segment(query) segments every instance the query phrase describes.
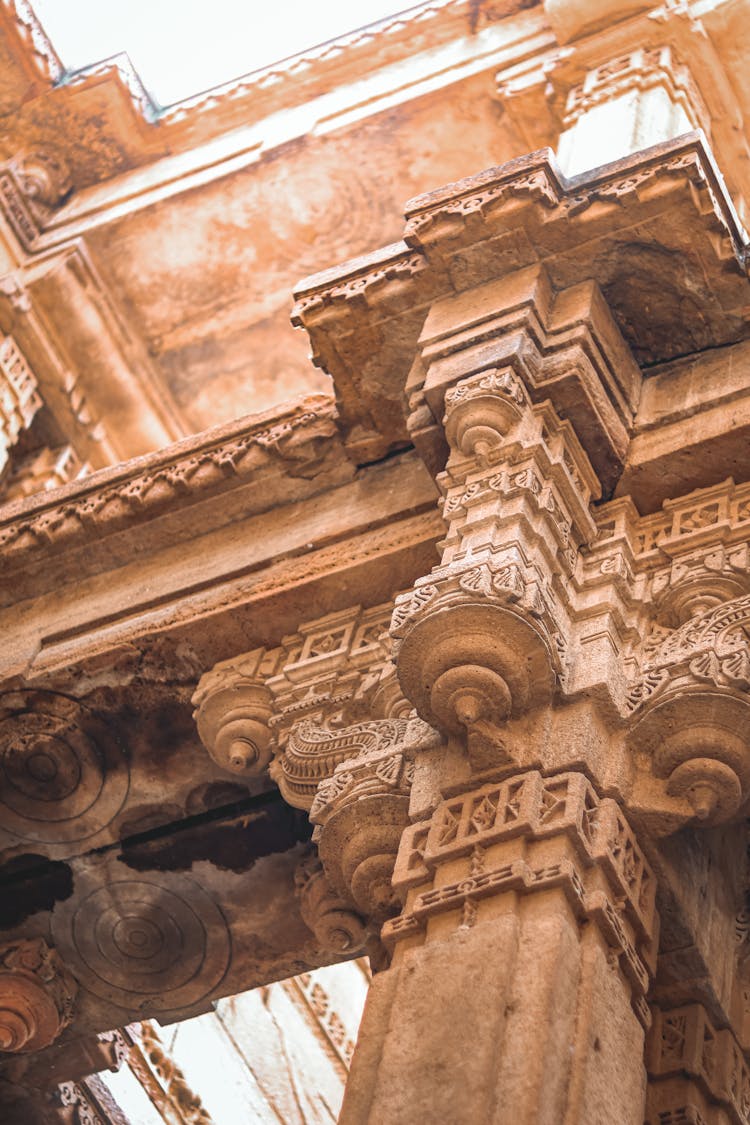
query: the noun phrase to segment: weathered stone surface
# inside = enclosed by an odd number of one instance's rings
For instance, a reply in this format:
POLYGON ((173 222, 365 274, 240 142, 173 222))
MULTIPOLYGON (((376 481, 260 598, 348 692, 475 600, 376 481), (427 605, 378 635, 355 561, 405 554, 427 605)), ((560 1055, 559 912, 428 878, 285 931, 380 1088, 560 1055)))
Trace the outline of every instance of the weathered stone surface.
MULTIPOLYGON (((28 372, 26 412, 17 393, 3 413, 9 457, 0 522, 0 945, 53 951, 49 980, 8 967, 0 1027, 13 1052, 49 1043, 49 1073, 64 1080, 67 1118, 98 1102, 84 1081, 94 1035, 151 1015, 166 1023, 204 1012, 221 997, 368 952, 376 973, 341 1118, 348 1125, 433 1121, 579 1125, 748 1121, 750 1018, 747 835, 750 788, 750 483, 745 81, 739 60, 745 0, 694 5, 428 3, 381 28, 162 114, 115 68, 55 86, 58 62, 0 7, 8 129, 0 172, 0 331, 28 372), (321 268, 296 289, 295 324, 307 330, 317 375, 285 320, 293 280, 321 268), (23 988, 41 1005, 36 1032, 23 988), (599 166, 596 123, 609 129, 599 166)), ((158 1109, 189 1086, 180 1064, 149 1031, 142 1053, 162 1068, 158 1109)), ((6 1095, 32 1119, 37 1102, 18 1085, 44 1069, 44 1057, 2 1064, 6 1095)), ((335 1067, 348 1066, 351 1042, 328 1037, 335 1067)))

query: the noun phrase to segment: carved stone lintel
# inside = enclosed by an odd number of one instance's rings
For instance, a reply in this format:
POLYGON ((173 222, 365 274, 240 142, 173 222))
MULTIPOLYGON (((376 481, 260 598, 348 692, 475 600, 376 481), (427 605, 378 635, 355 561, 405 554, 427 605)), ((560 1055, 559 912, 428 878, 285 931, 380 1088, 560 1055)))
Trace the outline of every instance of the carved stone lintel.
POLYGON ((0 1051, 12 1053, 34 1051, 50 1045, 70 1022, 73 1015, 73 1004, 77 988, 72 977, 65 970, 57 954, 40 939, 28 939, 0 947, 0 1051))

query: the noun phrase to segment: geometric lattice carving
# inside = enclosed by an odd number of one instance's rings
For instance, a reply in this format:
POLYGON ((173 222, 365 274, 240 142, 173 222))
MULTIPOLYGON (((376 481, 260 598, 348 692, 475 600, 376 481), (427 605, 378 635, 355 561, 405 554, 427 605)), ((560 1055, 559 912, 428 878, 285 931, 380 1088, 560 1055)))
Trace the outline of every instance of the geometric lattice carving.
POLYGON ((472 927, 485 900, 504 893, 530 894, 551 887, 562 887, 577 918, 597 924, 630 983, 633 1007, 644 1025, 650 1021, 646 999, 655 953, 655 878, 616 801, 598 797, 588 780, 580 773, 564 773, 545 778, 535 769, 441 802, 429 821, 418 822, 405 830, 392 882, 406 904, 400 916, 384 925, 383 940, 389 945, 422 943, 428 938, 427 925, 434 916, 453 913, 458 927, 472 927))
POLYGON ((684 1116, 685 1121, 720 1120, 715 1115, 719 1106, 734 1125, 746 1125, 750 1119, 750 1069, 730 1029, 716 1029, 702 1005, 695 1003, 665 1011, 656 1008, 646 1054, 650 1079, 648 1103, 651 1111, 647 1116, 647 1125, 656 1125, 681 1118, 670 1116, 680 1107, 691 1106, 694 1116, 684 1116))
POLYGON ((21 431, 29 425, 41 403, 36 388, 36 380, 27 363, 12 337, 3 335, 0 339, 0 469, 2 469, 7 459, 9 449, 14 445, 21 431))

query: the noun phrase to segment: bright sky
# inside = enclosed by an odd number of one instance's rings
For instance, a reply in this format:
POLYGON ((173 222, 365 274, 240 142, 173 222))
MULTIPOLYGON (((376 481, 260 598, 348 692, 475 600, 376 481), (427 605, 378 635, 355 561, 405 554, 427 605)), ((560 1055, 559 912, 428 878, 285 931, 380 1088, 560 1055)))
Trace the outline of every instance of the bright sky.
POLYGON ((32 0, 34 9, 67 69, 74 70, 126 50, 149 91, 164 106, 410 7, 410 0, 283 0, 121 0, 32 0))

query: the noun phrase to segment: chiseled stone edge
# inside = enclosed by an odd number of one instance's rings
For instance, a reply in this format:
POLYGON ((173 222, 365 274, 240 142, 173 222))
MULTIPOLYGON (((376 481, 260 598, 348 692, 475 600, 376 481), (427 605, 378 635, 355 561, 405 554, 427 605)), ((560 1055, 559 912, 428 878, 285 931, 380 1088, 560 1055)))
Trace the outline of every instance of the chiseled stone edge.
POLYGON ((153 453, 99 471, 85 478, 0 508, 0 567, 34 551, 66 547, 75 541, 101 537, 109 531, 120 530, 124 522, 145 521, 179 503, 189 505, 210 492, 225 491, 234 480, 244 482, 258 470, 257 456, 242 464, 248 450, 260 451, 281 467, 313 459, 318 455, 311 443, 335 437, 337 415, 333 399, 320 393, 302 398, 282 408, 255 415, 207 431, 153 453))

